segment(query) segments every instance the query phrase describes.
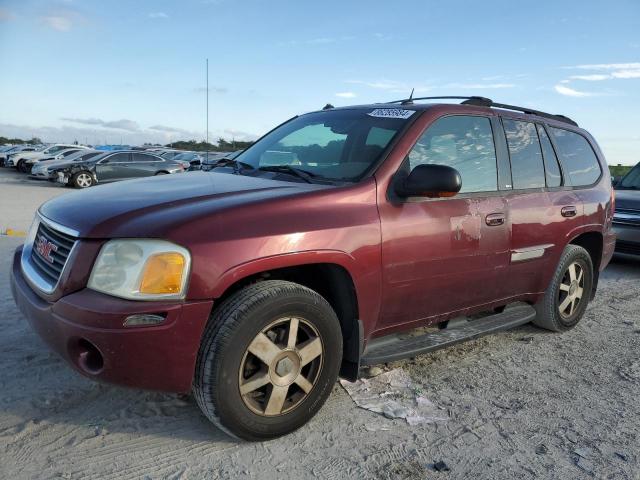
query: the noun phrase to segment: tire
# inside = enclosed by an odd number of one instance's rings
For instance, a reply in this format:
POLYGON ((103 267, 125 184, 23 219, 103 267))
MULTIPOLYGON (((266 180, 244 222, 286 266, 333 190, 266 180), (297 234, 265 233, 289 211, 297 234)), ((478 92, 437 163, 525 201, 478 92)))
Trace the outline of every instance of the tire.
POLYGON ((593 264, 589 253, 582 247, 575 245, 567 245, 564 250, 551 282, 545 293, 544 297, 535 306, 537 315, 533 322, 536 326, 552 331, 559 332, 566 331, 576 326, 585 313, 591 294, 593 282, 593 264))
POLYGON ((337 379, 342 357, 342 336, 338 318, 328 302, 316 292, 296 283, 276 280, 267 280, 246 287, 230 296, 213 313, 204 332, 197 360, 193 388, 194 397, 205 416, 217 426, 232 436, 251 441, 267 440, 287 434, 299 428, 312 418, 325 402, 337 379), (254 380, 261 376, 266 382, 254 389, 248 379, 254 380), (253 351, 265 358, 269 356, 279 361, 266 363, 251 352, 253 351), (297 326, 293 342, 289 337, 294 320, 297 326), (278 397, 286 399, 278 403, 278 397), (246 390, 241 394, 241 386, 246 390))
POLYGON ((93 186, 94 181, 93 177, 90 172, 85 171, 81 171, 73 175, 69 183, 75 188, 81 189, 86 188, 93 186))
POLYGON ((153 174, 156 176, 161 175, 165 175, 169 174, 168 172, 164 171, 160 171, 153 174))
POLYGON ((29 173, 31 169, 31 167, 25 162, 27 161, 23 159, 19 160, 16 166, 17 170, 22 173, 29 173))

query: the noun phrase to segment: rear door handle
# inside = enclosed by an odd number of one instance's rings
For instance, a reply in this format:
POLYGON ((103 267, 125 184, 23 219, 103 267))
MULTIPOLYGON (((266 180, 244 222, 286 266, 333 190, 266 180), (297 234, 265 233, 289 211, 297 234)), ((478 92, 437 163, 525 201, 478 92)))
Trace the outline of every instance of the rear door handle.
POLYGON ((564 217, 573 217, 577 215, 577 210, 575 206, 566 206, 561 209, 561 215, 564 217))
POLYGON ((493 213, 486 216, 485 221, 488 226, 499 226, 504 224, 505 222, 505 215, 502 213, 493 213))

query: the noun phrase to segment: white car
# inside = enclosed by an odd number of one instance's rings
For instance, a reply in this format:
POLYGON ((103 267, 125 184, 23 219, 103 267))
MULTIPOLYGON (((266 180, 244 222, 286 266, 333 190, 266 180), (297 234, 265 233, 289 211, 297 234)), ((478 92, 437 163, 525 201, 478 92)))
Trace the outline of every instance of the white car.
POLYGON ((0 166, 8 166, 8 160, 9 156, 22 152, 35 152, 39 149, 37 147, 30 145, 18 145, 16 146, 11 146, 6 149, 0 153, 0 166))
POLYGON ((27 173, 31 168, 33 163, 37 163, 42 158, 55 156, 65 150, 72 149, 90 149, 88 147, 70 144, 54 144, 41 151, 35 152, 19 152, 10 156, 7 161, 7 166, 15 166, 20 172, 27 173))

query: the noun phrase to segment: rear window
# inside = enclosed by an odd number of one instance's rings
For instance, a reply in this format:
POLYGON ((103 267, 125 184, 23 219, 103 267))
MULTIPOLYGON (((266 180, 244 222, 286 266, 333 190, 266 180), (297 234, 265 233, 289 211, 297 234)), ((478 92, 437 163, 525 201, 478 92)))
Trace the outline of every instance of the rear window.
POLYGON ((545 174, 541 149, 537 133, 535 124, 528 122, 518 121, 504 118, 503 122, 508 144, 511 163, 513 186, 514 189, 544 188, 546 184, 545 179, 545 174))
POLYGON ((596 182, 601 174, 601 169, 597 158, 593 150, 588 142, 582 135, 567 130, 551 127, 551 132, 557 145, 559 157, 565 172, 573 186, 583 186, 590 185, 596 182))

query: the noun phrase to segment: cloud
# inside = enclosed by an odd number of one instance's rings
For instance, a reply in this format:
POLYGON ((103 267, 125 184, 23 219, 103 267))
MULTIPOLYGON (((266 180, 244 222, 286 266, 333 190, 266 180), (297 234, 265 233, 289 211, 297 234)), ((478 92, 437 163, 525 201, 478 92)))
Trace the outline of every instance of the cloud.
MULTIPOLYGON (((607 74, 591 74, 587 75, 575 75, 568 77, 573 80, 596 81, 600 81, 612 78, 611 75, 607 74)), ((567 83, 567 80, 563 81, 567 83)))
POLYGON ((167 133, 172 134, 180 134, 186 137, 192 138, 191 137, 194 133, 190 131, 184 129, 173 127, 161 125, 155 125, 147 128, 150 130, 167 133))
POLYGON ((422 93, 430 91, 433 87, 426 85, 417 84, 413 85, 407 83, 391 80, 383 79, 381 80, 373 81, 351 80, 347 80, 346 83, 365 86, 370 88, 387 91, 391 93, 403 93, 407 95, 414 89, 414 93, 422 93))
POLYGON ((62 117, 61 120, 85 125, 97 126, 105 128, 122 130, 134 132, 140 130, 138 123, 134 121, 126 119, 122 119, 113 121, 107 121, 96 118, 88 118, 87 119, 62 117))
POLYGON ((51 15, 49 16, 41 17, 42 22, 49 27, 57 31, 66 32, 70 30, 73 26, 73 22, 70 17, 59 15, 51 15))
POLYGON ((565 68, 572 69, 598 70, 607 70, 636 69, 640 69, 640 62, 636 62, 632 63, 622 63, 600 64, 585 64, 565 67, 565 68))
POLYGON ((168 19, 169 17, 169 15, 164 12, 160 12, 153 12, 148 14, 148 17, 152 19, 168 19))
MULTIPOLYGON (((224 87, 216 86, 210 86, 208 91, 215 93, 223 94, 228 92, 228 88, 224 87)), ((207 91, 206 87, 197 87, 193 89, 194 94, 195 93, 204 93, 207 91)))
POLYGON ((0 21, 10 21, 15 19, 16 17, 13 13, 8 10, 4 8, 0 7, 0 21))
POLYGON ((234 129, 223 129, 223 136, 230 137, 237 141, 253 141, 257 139, 258 135, 243 131, 234 129))
POLYGON ((281 41, 276 44, 277 46, 282 47, 290 46, 291 47, 302 45, 316 45, 316 46, 333 44, 343 42, 354 40, 357 37, 349 35, 337 37, 320 37, 311 39, 303 40, 295 40, 281 41))
POLYGON ((640 78, 640 67, 636 69, 625 69, 617 71, 614 71, 611 76, 614 78, 626 79, 635 78, 640 78))
POLYGON ((554 87, 556 92, 562 95, 574 97, 588 97, 596 95, 590 92, 585 92, 576 90, 571 88, 564 85, 559 84, 554 87))
POLYGON ((347 91, 349 92, 344 92, 336 93, 335 96, 343 98, 352 98, 356 97, 356 94, 353 92, 347 91))
POLYGON ((554 87, 557 92, 563 95, 579 97, 602 95, 607 93, 584 92, 564 86, 559 84, 565 84, 575 81, 586 81, 595 82, 616 79, 635 79, 640 78, 640 62, 633 62, 631 63, 588 64, 586 64, 564 67, 565 69, 586 70, 590 70, 595 73, 572 75, 567 78, 560 81, 560 83, 554 87))

